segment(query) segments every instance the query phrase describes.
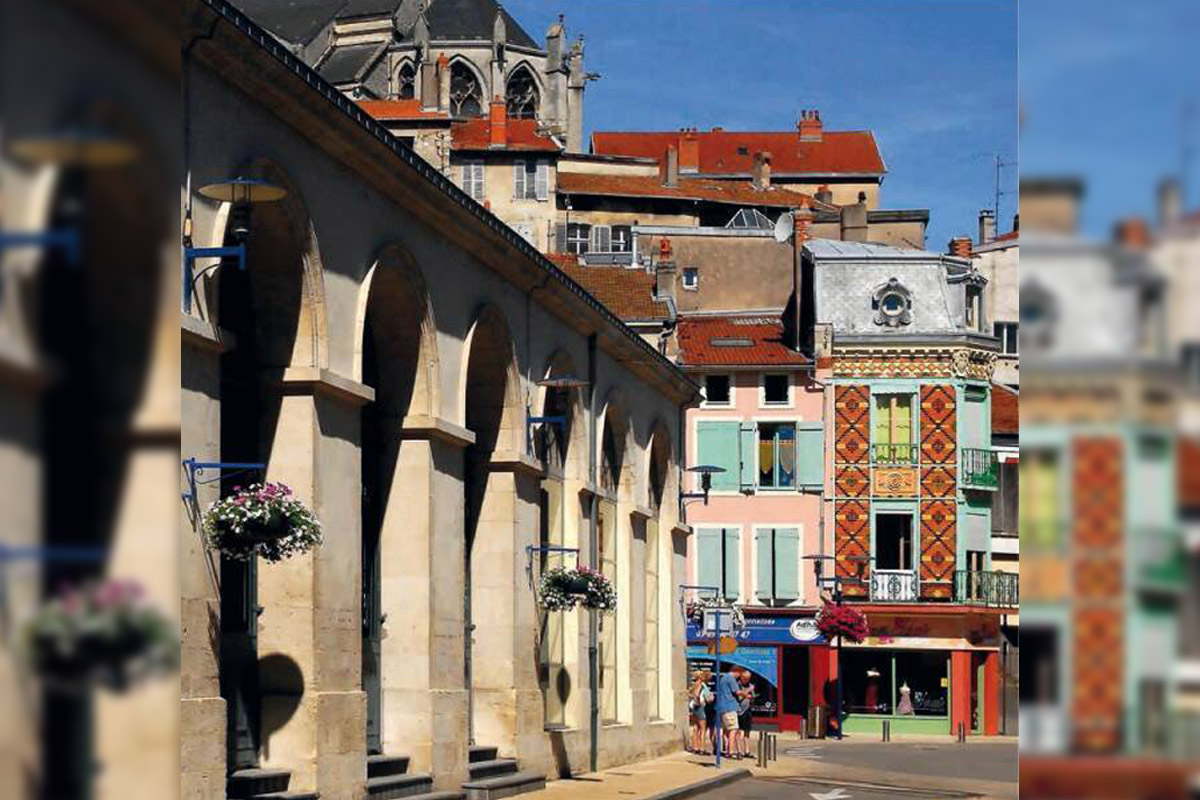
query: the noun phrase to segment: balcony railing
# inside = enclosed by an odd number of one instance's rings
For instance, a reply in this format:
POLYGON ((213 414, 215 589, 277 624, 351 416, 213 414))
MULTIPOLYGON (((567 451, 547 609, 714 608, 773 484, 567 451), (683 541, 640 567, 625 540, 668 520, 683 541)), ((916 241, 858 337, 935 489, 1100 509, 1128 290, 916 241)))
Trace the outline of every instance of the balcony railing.
POLYGON ((964 604, 981 606, 1015 608, 1019 607, 1019 574, 995 571, 976 571, 960 570, 955 572, 955 602, 964 604))
POLYGON ((872 444, 872 457, 874 463, 884 465, 909 466, 917 463, 918 446, 910 443, 895 444, 891 443, 872 444))
POLYGON ((996 489, 999 485, 999 467, 996 453, 988 449, 972 448, 961 448, 961 480, 964 487, 971 488, 996 489))
POLYGON ((916 602, 918 595, 918 585, 916 572, 912 570, 895 570, 875 569, 870 576, 870 599, 874 602, 916 602))

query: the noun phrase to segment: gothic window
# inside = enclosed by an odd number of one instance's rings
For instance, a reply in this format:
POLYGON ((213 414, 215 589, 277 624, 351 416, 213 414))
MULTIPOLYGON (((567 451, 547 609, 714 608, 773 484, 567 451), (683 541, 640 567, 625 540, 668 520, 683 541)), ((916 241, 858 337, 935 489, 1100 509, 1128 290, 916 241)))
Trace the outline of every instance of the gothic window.
POLYGON ((533 77, 527 68, 522 66, 515 70, 509 79, 506 90, 506 97, 507 113, 510 118, 534 119, 536 115, 539 99, 537 85, 533 77))
POLYGON ((403 64, 397 73, 396 84, 396 97, 399 99, 413 99, 415 96, 415 89, 416 73, 415 68, 412 62, 408 61, 403 64))
POLYGON ((909 324, 911 320, 912 300, 910 291, 893 276, 888 282, 877 287, 872 295, 872 307, 876 312, 874 320, 877 325, 884 325, 890 327, 896 327, 909 324))
POLYGON ((468 66, 461 62, 456 62, 451 66, 450 95, 451 112, 455 116, 480 116, 483 110, 479 80, 475 74, 468 66))

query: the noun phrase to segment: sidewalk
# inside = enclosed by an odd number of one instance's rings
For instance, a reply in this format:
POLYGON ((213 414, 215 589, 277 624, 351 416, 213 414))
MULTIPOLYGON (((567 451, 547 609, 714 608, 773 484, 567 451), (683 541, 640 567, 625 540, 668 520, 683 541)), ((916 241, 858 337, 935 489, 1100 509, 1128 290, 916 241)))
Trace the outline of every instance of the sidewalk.
POLYGON ((712 757, 702 757, 683 752, 664 757, 616 767, 595 773, 589 773, 549 782, 544 790, 529 796, 538 800, 632 800, 648 798, 663 800, 686 797, 749 776, 749 766, 755 762, 751 759, 740 761, 723 759, 721 769, 715 769, 712 757))

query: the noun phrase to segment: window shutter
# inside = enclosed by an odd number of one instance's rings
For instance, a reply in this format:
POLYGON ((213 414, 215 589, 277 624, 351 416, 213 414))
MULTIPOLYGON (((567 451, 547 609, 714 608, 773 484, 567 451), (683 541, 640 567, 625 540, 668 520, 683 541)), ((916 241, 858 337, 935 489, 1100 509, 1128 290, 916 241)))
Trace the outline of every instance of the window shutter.
POLYGON ((555 241, 552 243, 551 252, 565 253, 568 252, 567 233, 567 225, 563 223, 556 223, 554 230, 555 241))
POLYGON ((739 580, 740 575, 739 562, 740 549, 737 529, 724 529, 724 535, 722 541, 725 556, 724 565, 724 595, 726 599, 734 600, 738 598, 740 589, 739 580))
POLYGON ((751 492, 755 489, 758 469, 757 436, 756 424, 752 422, 742 422, 739 428, 740 460, 740 489, 744 492, 751 492))
POLYGON ((913 443, 912 434, 912 396, 905 394, 896 397, 896 417, 895 421, 896 437, 896 443, 909 444, 913 443))
POLYGON ((700 421, 697 425, 697 456, 699 463, 722 467, 726 472, 712 475, 711 489, 721 491, 736 490, 739 484, 738 425, 737 421, 700 421))
POLYGON ((874 420, 872 442, 874 444, 883 444, 890 443, 891 417, 891 395, 875 395, 873 399, 874 420))
POLYGON ((760 600, 770 600, 773 595, 773 566, 772 533, 771 529, 760 529, 755 532, 755 545, 757 572, 757 583, 755 595, 760 600))
POLYGON ((482 202, 485 198, 484 175, 484 164, 481 162, 475 162, 469 165, 472 176, 472 188, 470 192, 473 199, 482 202))
POLYGON ((798 427, 796 434, 796 486, 821 486, 824 481, 824 430, 819 427, 814 428, 798 427))
POLYGON ((721 529, 700 528, 697 532, 697 584, 704 586, 721 586, 721 529))
POLYGON ((799 530, 795 528, 779 528, 774 531, 774 596, 776 600, 793 601, 799 598, 799 565, 800 553, 799 530))
POLYGON ((611 251, 611 226, 595 226, 594 230, 596 234, 597 252, 607 253, 611 251))
POLYGON ((548 196, 548 162, 542 161, 537 163, 535 182, 536 192, 536 199, 541 200, 546 200, 548 196))
POLYGON ((516 161, 514 164, 514 199, 523 199, 525 194, 525 161, 516 161))

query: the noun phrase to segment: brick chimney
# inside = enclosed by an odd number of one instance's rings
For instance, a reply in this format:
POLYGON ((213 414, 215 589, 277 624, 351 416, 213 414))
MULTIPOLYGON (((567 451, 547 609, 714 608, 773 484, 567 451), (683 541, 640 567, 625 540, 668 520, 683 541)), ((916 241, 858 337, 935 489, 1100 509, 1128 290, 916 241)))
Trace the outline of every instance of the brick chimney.
POLYGON ((807 198, 800 200, 800 206, 793 214, 793 288, 790 319, 784 318, 786 333, 790 333, 790 343, 794 350, 800 352, 804 343, 804 337, 802 332, 803 316, 804 276, 802 253, 806 242, 809 238, 809 230, 813 217, 807 198))
POLYGON ((949 255, 961 258, 970 258, 972 254, 972 242, 969 236, 956 236, 951 239, 948 245, 948 251, 949 255))
POLYGON ((679 145, 679 162, 680 172, 687 173, 695 173, 699 171, 699 143, 697 134, 694 128, 682 130, 679 145))
POLYGON ((820 186, 815 194, 816 201, 826 204, 833 204, 833 194, 829 186, 824 184, 820 186))
POLYGON ((755 189, 762 190, 769 189, 771 182, 771 152, 755 152, 752 173, 752 182, 755 189))
POLYGON ((506 104, 503 99, 496 97, 491 101, 489 112, 490 130, 489 147, 502 148, 507 145, 507 115, 506 104))
POLYGON ((673 188, 678 185, 679 169, 679 153, 677 149, 674 145, 669 145, 660 164, 660 177, 663 186, 673 188))
POLYGON ((1178 222, 1182 214, 1182 195, 1179 180, 1173 177, 1163 178, 1158 187, 1158 220, 1159 226, 1164 228, 1169 227, 1178 222))
POLYGON ((822 125, 819 110, 802 110, 800 118, 797 124, 797 128, 799 135, 801 141, 822 141, 822 125))
POLYGON ((676 296, 676 264, 673 257, 672 247, 668 238, 664 237, 659 241, 659 253, 655 265, 655 298, 662 300, 670 299, 674 300, 676 296))
POLYGON ((1150 233, 1148 224, 1145 219, 1138 217, 1132 217, 1118 221, 1114 228, 1114 236, 1116 243, 1126 248, 1136 250, 1144 250, 1150 245, 1150 233))
POLYGON ((995 212, 990 209, 980 209, 978 216, 978 241, 980 245, 985 244, 994 240, 996 233, 996 227, 995 212))
POLYGON ((868 231, 868 218, 866 204, 866 192, 859 192, 858 202, 852 205, 841 206, 840 212, 840 237, 842 241, 866 242, 868 231))

